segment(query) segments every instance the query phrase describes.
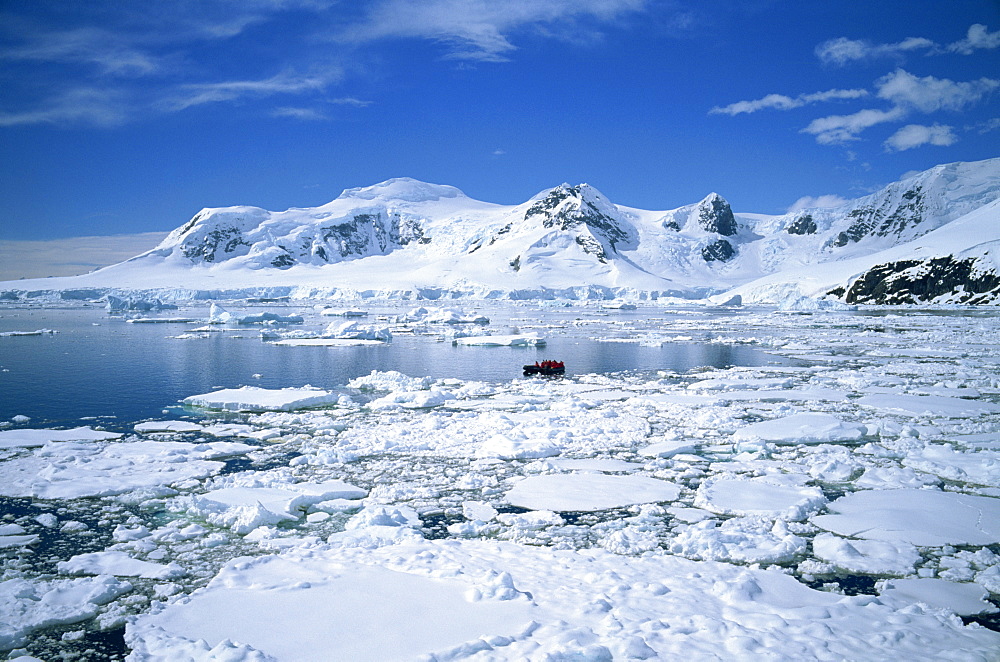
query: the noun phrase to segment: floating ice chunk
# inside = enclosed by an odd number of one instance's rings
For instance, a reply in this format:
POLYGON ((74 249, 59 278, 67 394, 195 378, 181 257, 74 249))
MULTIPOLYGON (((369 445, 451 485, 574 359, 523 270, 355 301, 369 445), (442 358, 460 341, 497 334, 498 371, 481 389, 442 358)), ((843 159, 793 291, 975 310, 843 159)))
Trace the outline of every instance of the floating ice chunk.
POLYGON ((885 490, 907 488, 919 489, 924 487, 937 485, 941 482, 936 477, 917 472, 910 468, 898 467, 868 467, 861 476, 854 481, 855 485, 860 488, 874 490, 885 490))
POLYGON ((960 418, 1000 412, 1000 405, 985 401, 929 395, 869 394, 858 399, 855 403, 893 413, 917 417, 935 417, 960 418))
POLYGON ((132 311, 146 312, 159 310, 176 309, 177 305, 163 303, 160 299, 124 298, 111 295, 106 296, 106 310, 110 313, 121 313, 132 311))
POLYGON ((355 321, 349 321, 340 323, 333 323, 328 326, 323 335, 327 337, 343 339, 360 340, 370 340, 384 342, 390 342, 392 339, 392 334, 388 326, 372 325, 368 325, 355 321))
POLYGON ((107 575, 166 580, 183 576, 187 573, 183 568, 175 563, 170 563, 166 565, 136 559, 121 551, 103 551, 77 555, 72 557, 67 561, 57 563, 57 571, 63 574, 88 575, 107 575))
POLYGON ((481 458, 494 457, 504 459, 533 459, 556 456, 560 453, 560 448, 548 440, 543 438, 530 439, 526 438, 515 438, 511 436, 498 434, 491 437, 480 445, 475 456, 481 458))
POLYGON ((373 370, 369 375, 356 378, 350 381, 347 386, 355 389, 391 392, 396 391, 408 391, 428 389, 434 381, 431 377, 415 378, 396 371, 381 371, 373 370))
POLYGON ((677 439, 671 439, 655 443, 639 450, 640 454, 647 457, 667 458, 679 454, 694 453, 697 446, 697 444, 689 440, 677 439))
POLYGON ((553 474, 529 477, 517 482, 504 498, 510 504, 535 510, 570 511, 595 511, 637 504, 672 501, 680 494, 680 487, 673 483, 643 476, 624 476, 600 474, 553 474))
POLYGON ((813 516, 810 521, 818 527, 844 536, 893 542, 905 542, 920 546, 938 546, 948 544, 986 545, 1000 541, 1000 499, 927 489, 903 489, 855 492, 828 503, 829 514, 813 516))
POLYGON ((909 453, 903 460, 904 465, 920 471, 939 476, 950 481, 1000 487, 1000 452, 994 451, 979 450, 972 452, 958 452, 951 445, 939 444, 929 444, 921 450, 909 453))
POLYGON ((884 582, 881 587, 879 596, 905 603, 922 603, 935 608, 945 608, 961 616, 965 616, 998 612, 997 608, 985 599, 989 593, 976 583, 958 583, 940 579, 928 578, 911 578, 907 579, 895 579, 884 582))
POLYGON ((254 450, 252 446, 230 442, 215 442, 200 444, 164 441, 141 441, 125 443, 98 444, 75 442, 63 442, 47 445, 27 457, 17 458, 0 463, 0 494, 7 496, 29 496, 46 499, 91 497, 116 495, 138 489, 165 485, 194 478, 203 478, 218 472, 225 465, 214 458, 238 455, 254 450))
POLYGON ((557 468, 575 471, 586 472, 629 472, 642 468, 642 464, 633 462, 629 462, 622 460, 601 458, 583 459, 556 458, 548 462, 557 468))
POLYGON ((246 424, 226 423, 218 423, 205 426, 202 431, 206 434, 219 437, 226 436, 232 436, 247 437, 254 432, 252 427, 246 424))
POLYGON ((728 478, 705 480, 698 488, 695 499, 695 506, 720 514, 744 516, 753 515, 760 515, 791 520, 802 520, 818 510, 826 503, 826 499, 818 488, 806 486, 781 483, 777 477, 765 477, 748 479, 732 479, 728 478))
POLYGON ((48 627, 77 623, 91 618, 97 613, 100 606, 131 590, 133 585, 110 576, 30 582, 23 579, 13 579, 0 582, 0 650, 9 650, 26 644, 32 631, 48 627))
POLYGON ((465 346, 542 346, 547 343, 544 339, 535 334, 527 334, 523 335, 499 335, 458 337, 453 340, 453 344, 465 346))
POLYGON ((812 444, 851 441, 857 441, 867 433, 867 426, 845 422, 832 415, 820 413, 800 413, 773 420, 753 423, 736 431, 732 436, 733 442, 764 441, 782 444, 812 444))
POLYGON ((850 311, 857 310, 857 305, 847 304, 835 300, 817 299, 796 294, 792 294, 782 300, 778 304, 777 309, 781 311, 850 311))
POLYGON ((697 381, 690 384, 686 387, 691 390, 751 390, 785 388, 794 385, 794 380, 790 378, 712 378, 697 381))
POLYGON ((330 338, 288 338, 276 341, 272 344, 282 346, 313 346, 336 347, 373 346, 386 344, 383 340, 360 339, 330 338))
POLYGON ((189 324, 199 321, 193 318, 169 317, 157 317, 155 318, 134 318, 126 320, 127 323, 132 324, 189 324))
POLYGON ((139 433, 170 432, 201 432, 204 428, 196 423, 188 421, 175 420, 173 421, 150 421, 137 424, 134 426, 134 430, 139 433))
POLYGON ((43 429, 26 429, 4 430, 0 431, 0 449, 22 447, 26 448, 44 446, 47 442, 100 441, 114 439, 123 436, 119 433, 115 433, 95 430, 87 426, 65 430, 43 429))
POLYGON ((297 521, 311 505, 334 499, 359 499, 366 495, 366 491, 339 480, 333 480, 322 483, 299 483, 278 487, 229 487, 211 491, 191 498, 192 507, 214 524, 230 528, 236 533, 245 534, 260 526, 278 524, 284 521, 297 521))
POLYGON ((720 524, 717 520, 702 521, 681 531, 670 543, 670 550, 674 553, 693 559, 727 561, 741 563, 779 563, 786 562, 805 552, 808 543, 805 539, 790 532, 785 522, 764 517, 739 517, 726 520, 720 524))
POLYGON ((301 316, 295 315, 282 315, 271 312, 264 312, 257 314, 246 315, 233 320, 237 324, 242 325, 265 324, 301 324, 304 320, 301 316))
POLYGON ((358 309, 347 309, 325 308, 319 312, 324 316, 351 317, 366 317, 369 312, 358 309))
POLYGON ((478 572, 479 580, 428 577, 379 566, 316 555, 300 558, 269 557, 230 562, 208 586, 152 615, 142 615, 127 625, 126 640, 134 650, 143 652, 143 659, 177 659, 177 648, 189 653, 191 641, 203 640, 205 650, 188 659, 204 661, 211 659, 253 659, 234 651, 225 657, 213 657, 207 649, 228 639, 244 642, 264 659, 287 660, 334 659, 358 662, 419 659, 434 654, 435 659, 461 659, 494 648, 484 640, 509 641, 530 625, 537 608, 521 597, 508 575, 478 572), (322 614, 322 627, 317 627, 317 614, 322 614))
POLYGON ((225 324, 231 322, 233 319, 233 314, 213 302, 210 307, 210 310, 208 322, 210 324, 225 324))
POLYGON ((0 332, 0 337, 12 337, 33 336, 48 335, 55 334, 56 330, 46 329, 37 329, 39 330, 27 331, 14 331, 0 332))
POLYGON ((449 391, 432 387, 430 390, 393 392, 381 398, 372 401, 367 404, 368 408, 374 410, 398 407, 413 409, 420 409, 436 407, 456 398, 455 394, 449 391))
POLYGON ((422 524, 418 514, 412 508, 405 506, 396 506, 374 505, 365 508, 350 518, 345 524, 345 530, 359 529, 379 526, 419 528, 422 524))
POLYGON ((268 389, 248 386, 235 389, 225 389, 205 394, 189 396, 182 401, 187 405, 212 409, 234 411, 285 411, 336 404, 339 394, 307 385, 300 388, 268 389))
POLYGON ((914 568, 921 558, 916 548, 910 543, 875 540, 849 540, 827 533, 816 535, 812 543, 815 556, 841 569, 851 572, 881 575, 904 576, 913 574, 914 568))
POLYGON ((462 504, 464 518, 471 520, 477 520, 485 522, 493 520, 498 514, 497 510, 487 503, 471 501, 467 501, 462 504))
POLYGON ((25 546, 33 544, 39 540, 39 535, 27 534, 25 529, 19 525, 15 524, 0 524, 0 549, 10 547, 25 546))

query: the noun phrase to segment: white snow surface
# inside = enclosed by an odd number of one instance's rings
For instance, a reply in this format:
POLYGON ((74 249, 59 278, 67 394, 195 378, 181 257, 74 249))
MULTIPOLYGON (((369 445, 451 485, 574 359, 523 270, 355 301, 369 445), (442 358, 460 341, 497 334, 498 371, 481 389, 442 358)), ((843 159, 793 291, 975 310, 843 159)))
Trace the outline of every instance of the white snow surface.
MULTIPOLYGON (((806 209, 781 215, 741 213, 712 221, 729 203, 713 192, 697 203, 666 210, 643 210, 615 204, 589 184, 556 186, 519 205, 501 205, 473 200, 454 188, 400 177, 363 189, 350 189, 326 205, 275 212, 247 206, 204 209, 168 235, 158 247, 124 262, 80 276, 6 282, 0 289, 21 292, 95 288, 121 293, 150 291, 163 298, 187 298, 199 291, 314 298, 453 296, 517 299, 638 297, 646 299, 669 296, 749 303, 790 301, 792 310, 832 310, 834 303, 816 301, 836 286, 844 286, 873 266, 895 260, 948 256, 981 258, 994 265, 991 250, 1000 240, 997 221, 1000 208, 1000 158, 976 162, 939 165, 837 208, 806 209), (843 241, 859 218, 871 220, 855 241, 843 241), (705 258, 722 241, 732 252, 723 260, 705 258), (810 232, 794 231, 806 216, 815 228, 810 232), (882 229, 877 221, 898 219, 895 225, 882 229)), ((295 318, 266 317, 233 319, 237 323, 291 323, 295 318)), ((627 312, 631 302, 616 306, 627 312)))
POLYGON ((204 394, 188 396, 182 401, 187 405, 212 409, 235 411, 285 411, 336 404, 339 394, 306 385, 298 388, 270 389, 249 386, 233 389, 224 389, 204 394))
POLYGON ((569 511, 594 511, 637 504, 672 501, 677 498, 680 488, 676 485, 666 481, 640 476, 624 476, 588 473, 570 473, 545 475, 529 477, 519 482, 506 494, 505 499, 513 505, 538 510, 569 511))
POLYGON ((122 434, 95 430, 87 425, 66 430, 46 429, 24 429, 0 430, 0 449, 21 447, 26 448, 43 446, 47 443, 52 442, 83 441, 99 441, 120 438, 122 434))

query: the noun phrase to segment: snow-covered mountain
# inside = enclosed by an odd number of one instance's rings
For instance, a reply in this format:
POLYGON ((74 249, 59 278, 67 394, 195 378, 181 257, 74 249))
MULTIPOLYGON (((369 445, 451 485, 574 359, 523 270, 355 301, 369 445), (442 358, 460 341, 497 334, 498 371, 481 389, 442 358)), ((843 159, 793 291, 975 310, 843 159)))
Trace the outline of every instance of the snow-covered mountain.
POLYGON ((150 251, 125 262, 79 277, 6 283, 7 297, 34 290, 158 290, 162 296, 233 296, 244 292, 312 296, 382 296, 405 297, 475 296, 492 298, 663 296, 694 298, 740 294, 746 301, 775 301, 791 295, 833 296, 856 302, 898 303, 933 300, 984 302, 1000 283, 990 252, 1000 221, 1000 158, 980 162, 940 165, 835 208, 805 209, 782 215, 735 213, 724 197, 712 192, 699 202, 671 210, 651 211, 616 205, 588 184, 556 186, 519 205, 507 206, 473 200, 456 188, 401 178, 347 191, 323 206, 274 212, 247 206, 204 209, 150 251), (952 296, 958 287, 969 296, 952 296))

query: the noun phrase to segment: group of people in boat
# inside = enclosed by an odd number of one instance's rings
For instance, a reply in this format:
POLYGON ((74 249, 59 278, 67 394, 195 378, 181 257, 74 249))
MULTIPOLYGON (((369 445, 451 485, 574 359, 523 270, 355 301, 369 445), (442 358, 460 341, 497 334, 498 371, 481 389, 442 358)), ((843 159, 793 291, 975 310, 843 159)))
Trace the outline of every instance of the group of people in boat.
POLYGON ((564 363, 560 361, 543 360, 539 363, 538 361, 535 362, 535 366, 543 370, 558 369, 564 369, 564 363))

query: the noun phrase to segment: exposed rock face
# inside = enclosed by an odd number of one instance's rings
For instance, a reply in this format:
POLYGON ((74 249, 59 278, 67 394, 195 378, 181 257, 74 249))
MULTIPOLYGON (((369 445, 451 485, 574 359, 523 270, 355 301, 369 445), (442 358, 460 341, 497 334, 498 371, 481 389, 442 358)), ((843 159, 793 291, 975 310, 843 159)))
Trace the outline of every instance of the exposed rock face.
POLYGON ((729 203, 719 195, 713 193, 700 203, 698 209, 698 222, 700 227, 708 232, 713 232, 725 236, 734 236, 738 230, 737 223, 729 203))
POLYGON ((801 235, 806 235, 815 234, 817 231, 817 226, 811 214, 805 214, 798 218, 785 229, 788 234, 801 235))
MULTIPOLYGON (((902 236, 905 231, 917 228, 924 219, 925 206, 921 185, 917 185, 903 191, 898 200, 890 194, 872 204, 851 210, 848 215, 852 222, 847 229, 839 233, 831 244, 836 247, 842 247, 869 236, 884 237, 892 235, 902 236)), ((917 237, 923 232, 908 233, 917 237)), ((925 232, 934 229, 926 228, 925 232)))
POLYGON ((1000 277, 990 265, 985 265, 977 258, 956 259, 953 255, 925 260, 904 260, 876 266, 865 273, 851 285, 844 296, 845 302, 892 305, 939 302, 975 304, 996 302, 1000 296, 1000 277))
POLYGON ((706 246, 702 250, 702 256, 704 260, 708 262, 715 261, 727 261, 733 258, 736 252, 730 242, 725 239, 720 239, 706 246))
POLYGON ((630 246, 638 239, 634 228, 622 218, 615 207, 587 185, 574 186, 562 185, 553 189, 544 197, 532 204, 525 212, 524 219, 528 224, 540 222, 543 227, 571 233, 575 242, 584 252, 594 256, 602 263, 607 263, 610 253, 616 253, 619 246, 630 246))

